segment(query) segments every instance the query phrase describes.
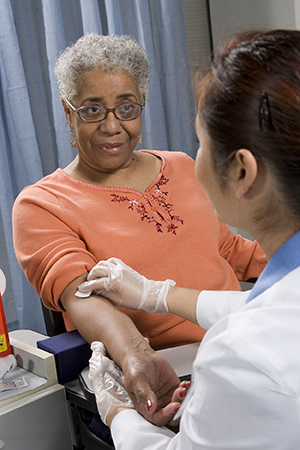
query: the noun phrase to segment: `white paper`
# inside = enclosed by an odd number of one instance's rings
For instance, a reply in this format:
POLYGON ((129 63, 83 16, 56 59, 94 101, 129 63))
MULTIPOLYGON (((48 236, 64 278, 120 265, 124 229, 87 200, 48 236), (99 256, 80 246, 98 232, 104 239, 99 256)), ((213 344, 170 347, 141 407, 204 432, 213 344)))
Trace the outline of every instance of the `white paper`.
POLYGON ((24 392, 32 390, 46 383, 47 379, 38 376, 20 367, 16 367, 15 369, 6 375, 4 381, 1 383, 14 383, 19 384, 19 387, 4 391, 0 393, 0 401, 18 394, 21 392, 24 392), (22 382, 20 380, 22 377, 27 384, 25 387, 25 383, 21 387, 22 382), (19 380, 17 383, 16 380, 19 380))
POLYGON ((26 377, 19 377, 9 382, 3 381, 0 385, 0 392, 4 391, 20 389, 28 386, 28 384, 25 378, 26 377))

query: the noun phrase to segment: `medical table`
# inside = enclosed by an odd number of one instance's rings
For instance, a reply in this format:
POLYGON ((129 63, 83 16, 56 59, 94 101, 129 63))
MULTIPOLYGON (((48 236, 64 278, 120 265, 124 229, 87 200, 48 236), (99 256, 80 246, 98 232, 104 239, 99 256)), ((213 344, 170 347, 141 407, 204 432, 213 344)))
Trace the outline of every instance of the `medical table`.
MULTIPOLYGON (((1 440, 5 445, 4 450, 63 450, 71 449, 76 450, 106 450, 114 448, 100 440, 90 432, 80 418, 79 408, 83 408, 88 411, 98 414, 92 387, 88 378, 88 368, 83 369, 78 377, 63 384, 58 383, 54 355, 38 348, 37 342, 49 337, 27 330, 18 330, 10 333, 10 338, 18 364, 27 369, 46 379, 46 383, 35 390, 19 394, 8 400, 0 402, 0 450, 1 450, 1 440)), ((192 363, 195 358, 199 344, 192 344, 159 351, 170 363, 179 377, 183 379, 190 376, 192 368, 192 363)))
POLYGON ((65 388, 58 383, 56 372, 55 361, 53 355, 38 349, 33 340, 41 335, 26 331, 10 332, 10 341, 19 367, 28 373, 29 387, 14 391, 10 397, 6 397, 5 392, 0 392, 0 449, 9 450, 72 450, 70 427, 65 388), (34 388, 29 390, 31 382, 34 388))

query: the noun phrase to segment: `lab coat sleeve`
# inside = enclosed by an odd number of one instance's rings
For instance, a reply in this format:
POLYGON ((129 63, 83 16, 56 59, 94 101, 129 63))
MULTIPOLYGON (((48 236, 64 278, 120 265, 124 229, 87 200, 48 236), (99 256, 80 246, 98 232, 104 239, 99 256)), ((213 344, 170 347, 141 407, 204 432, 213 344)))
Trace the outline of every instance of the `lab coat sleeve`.
MULTIPOLYGON (((202 344, 203 353, 200 349, 194 365, 194 394, 188 403, 181 418, 180 449, 196 449, 201 450, 216 449, 231 450, 260 449, 271 450, 275 448, 292 450, 299 447, 299 402, 296 395, 285 381, 283 376, 275 369, 271 361, 254 348, 251 348, 251 341, 245 342, 236 336, 225 333, 218 333, 222 327, 220 322, 215 326, 220 329, 212 334, 207 345, 202 344)), ((237 323, 238 332, 250 325, 245 322, 237 323)))
POLYGON ((202 291, 198 298, 196 309, 197 320, 199 325, 204 329, 207 330, 218 321, 222 318, 238 310, 244 306, 249 295, 250 291, 202 291))
POLYGON ((177 445, 177 435, 165 427, 158 427, 148 422, 134 410, 129 409, 123 411, 116 415, 112 422, 111 431, 116 450, 173 450, 179 448, 177 445))

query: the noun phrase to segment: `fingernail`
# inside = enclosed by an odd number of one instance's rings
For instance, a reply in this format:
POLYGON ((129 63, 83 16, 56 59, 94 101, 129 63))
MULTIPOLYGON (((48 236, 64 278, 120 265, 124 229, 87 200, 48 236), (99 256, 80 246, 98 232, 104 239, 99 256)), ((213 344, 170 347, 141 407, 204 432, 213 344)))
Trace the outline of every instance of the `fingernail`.
POLYGON ((180 407, 180 405, 179 405, 175 407, 174 409, 174 413, 175 415, 178 411, 180 407))
POLYGON ((184 398, 186 394, 187 391, 186 388, 184 388, 180 391, 179 396, 182 398, 184 398))
POLYGON ((148 400, 146 406, 148 412, 149 412, 152 406, 152 404, 151 400, 148 400))

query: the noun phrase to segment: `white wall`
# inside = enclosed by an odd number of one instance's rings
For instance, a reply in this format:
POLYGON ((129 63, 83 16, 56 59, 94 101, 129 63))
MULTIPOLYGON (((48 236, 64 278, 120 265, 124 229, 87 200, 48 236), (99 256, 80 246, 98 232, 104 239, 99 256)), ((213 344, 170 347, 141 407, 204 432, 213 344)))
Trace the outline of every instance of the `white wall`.
POLYGON ((207 61, 211 54, 211 43, 209 25, 208 9, 206 0, 182 0, 183 7, 186 26, 186 34, 192 70, 196 67, 202 65, 202 63, 207 61))
POLYGON ((213 43, 215 48, 222 38, 242 29, 249 28, 264 28, 268 29, 277 28, 300 29, 300 0, 209 0, 210 8, 213 43))

